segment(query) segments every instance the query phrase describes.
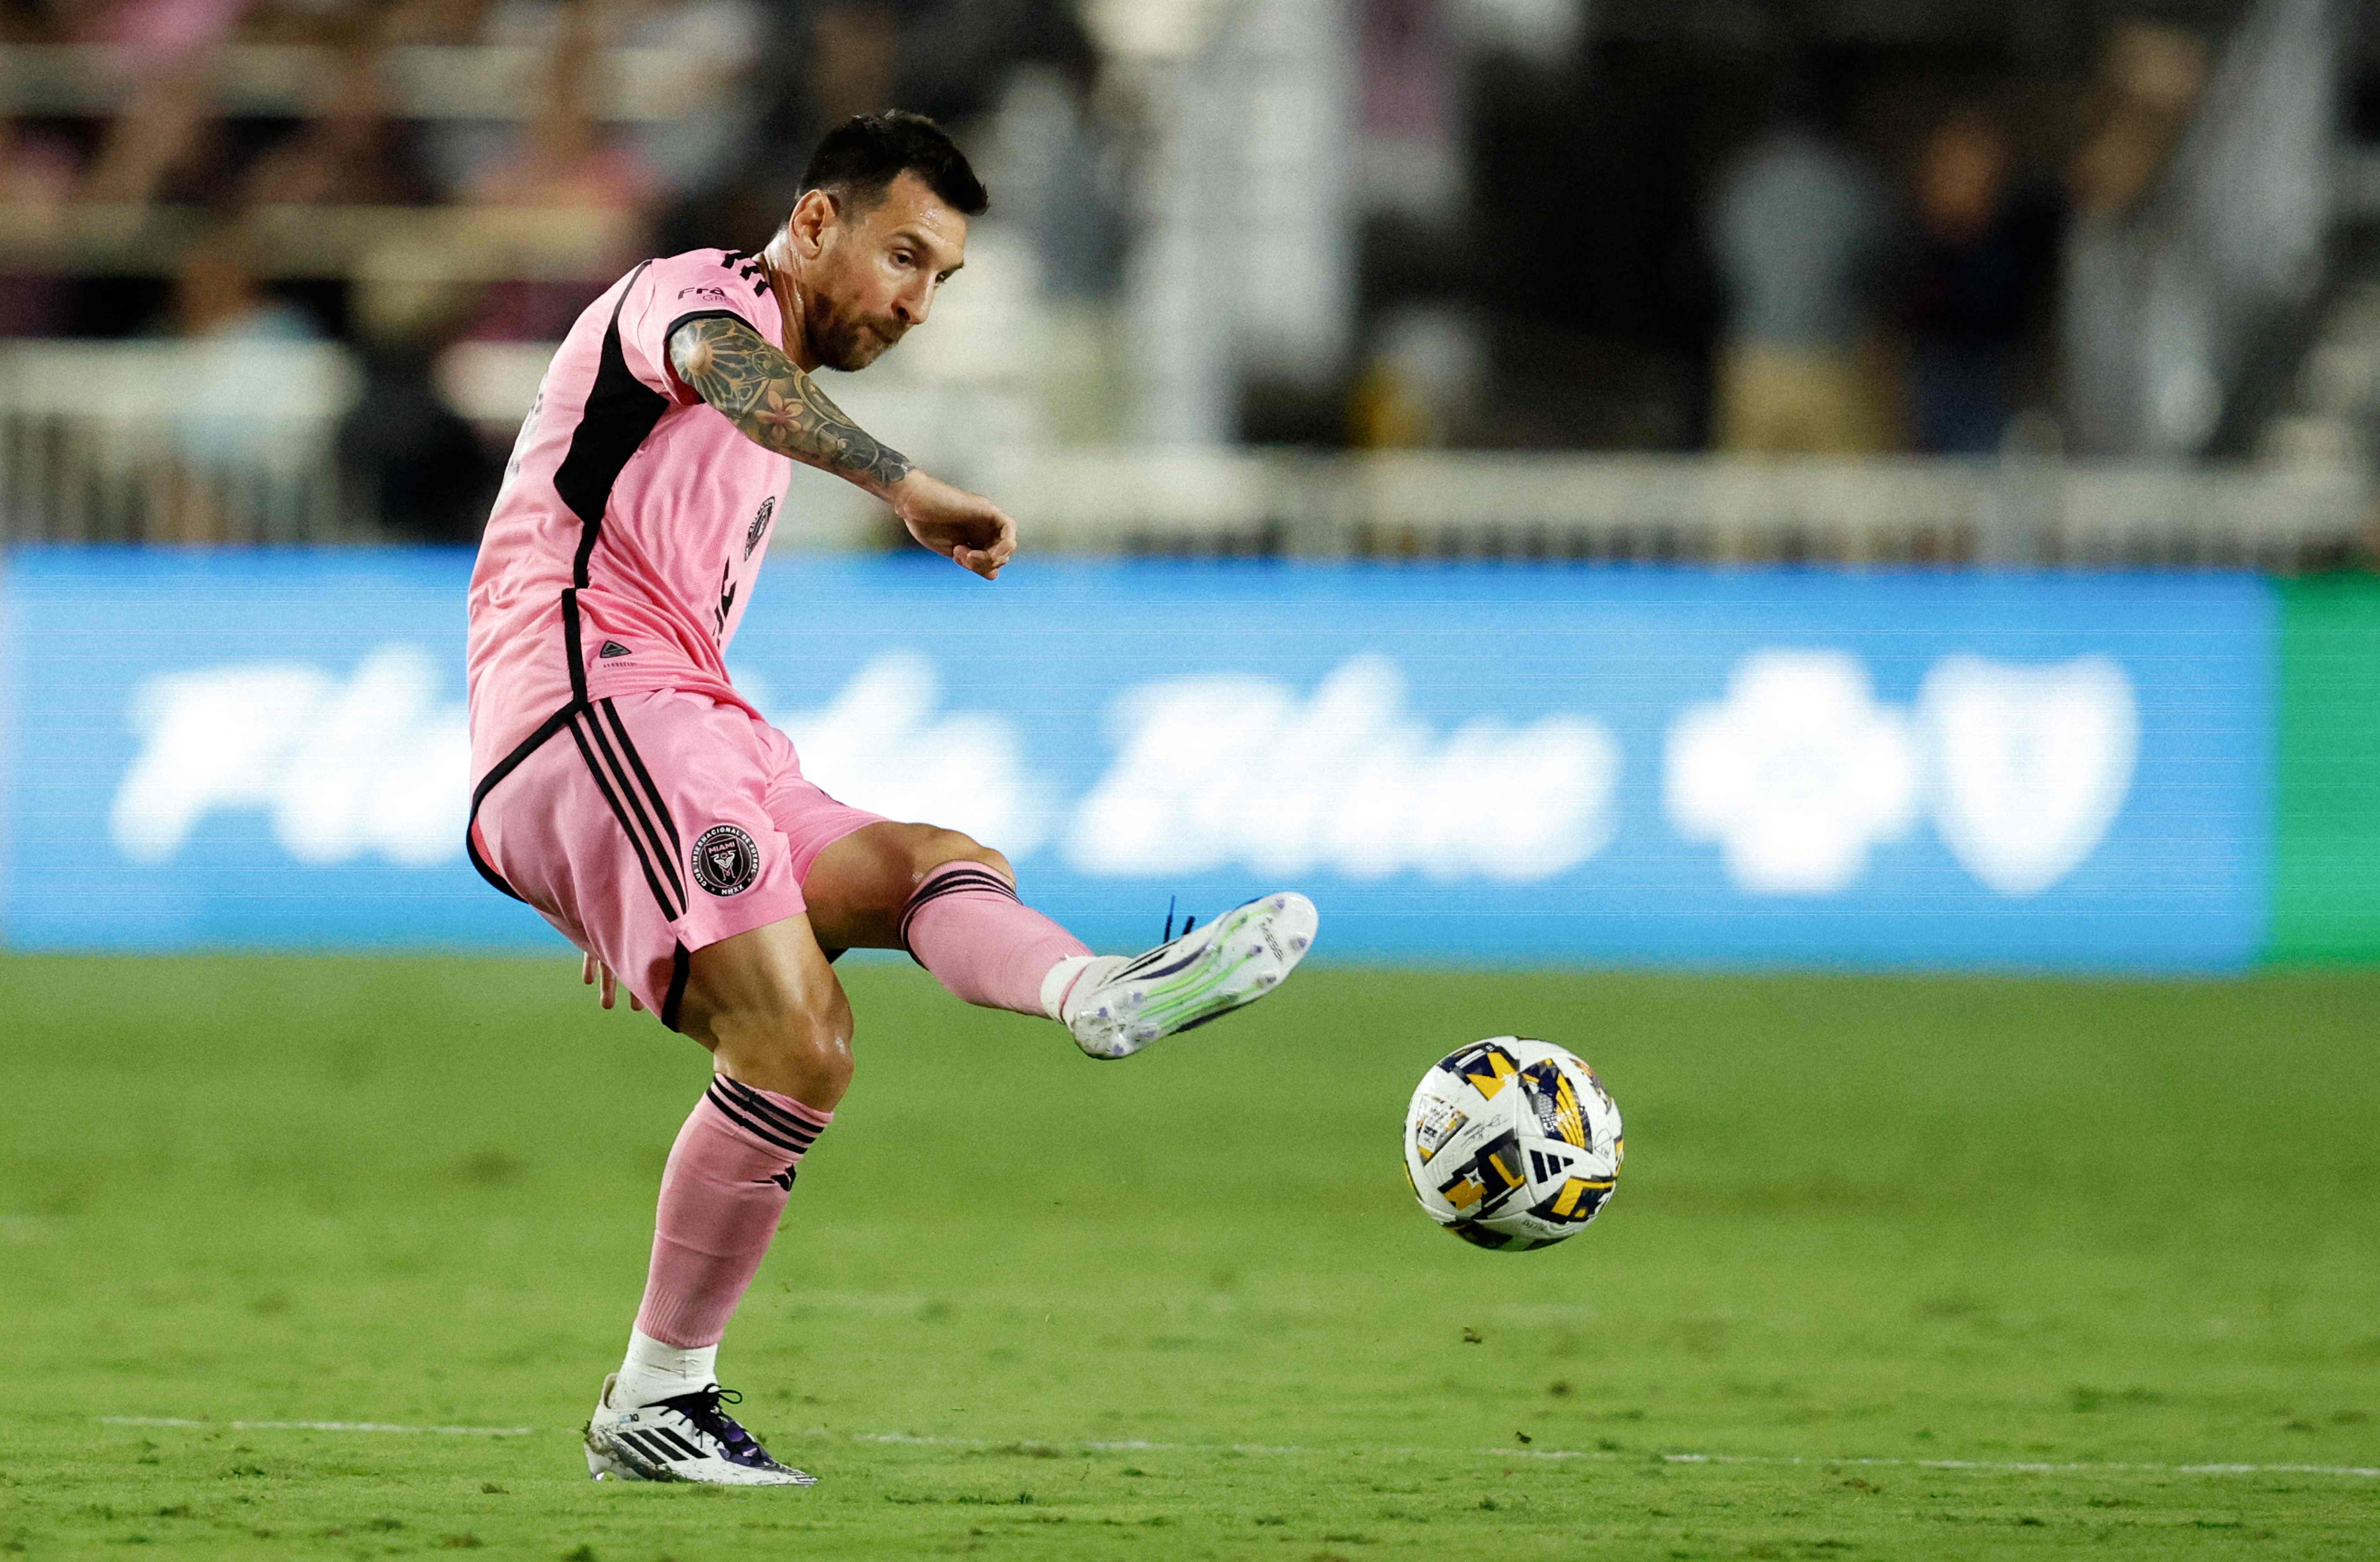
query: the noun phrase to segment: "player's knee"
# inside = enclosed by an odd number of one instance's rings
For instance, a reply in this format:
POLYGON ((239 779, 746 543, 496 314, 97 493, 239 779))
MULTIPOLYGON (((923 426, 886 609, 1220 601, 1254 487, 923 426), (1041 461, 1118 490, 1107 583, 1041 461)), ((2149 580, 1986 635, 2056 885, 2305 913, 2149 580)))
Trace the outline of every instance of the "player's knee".
POLYGON ((964 832, 933 827, 912 845, 912 888, 939 868, 956 862, 972 862, 986 866, 1014 884, 1016 877, 1012 866, 1001 852, 981 844, 964 832))
POLYGON ((787 1095, 829 1110, 849 1086, 853 1072, 853 1014, 839 984, 830 983, 821 993, 786 995, 763 1008, 738 1016, 719 1026, 722 1057, 731 1074, 747 1084, 787 1095))

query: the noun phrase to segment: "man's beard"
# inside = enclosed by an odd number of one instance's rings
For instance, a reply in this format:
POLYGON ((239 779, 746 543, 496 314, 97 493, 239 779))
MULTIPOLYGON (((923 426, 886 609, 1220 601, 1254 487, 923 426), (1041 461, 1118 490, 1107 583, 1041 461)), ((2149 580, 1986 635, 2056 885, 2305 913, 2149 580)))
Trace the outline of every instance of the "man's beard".
POLYGON ((854 317, 829 310, 811 321, 810 343, 822 367, 843 372, 856 372, 870 365, 895 343, 903 333, 854 317))

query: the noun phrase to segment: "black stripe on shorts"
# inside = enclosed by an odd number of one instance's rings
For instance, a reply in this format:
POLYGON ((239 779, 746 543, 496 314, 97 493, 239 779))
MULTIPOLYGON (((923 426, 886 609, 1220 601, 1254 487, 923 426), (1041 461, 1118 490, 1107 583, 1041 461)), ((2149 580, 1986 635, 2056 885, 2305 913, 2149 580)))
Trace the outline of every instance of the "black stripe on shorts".
POLYGON ((625 833, 637 855, 649 886, 666 920, 675 922, 684 909, 673 902, 667 884, 656 866, 645 839, 640 835, 578 720, 569 722, 569 731, 599 788, 625 833))

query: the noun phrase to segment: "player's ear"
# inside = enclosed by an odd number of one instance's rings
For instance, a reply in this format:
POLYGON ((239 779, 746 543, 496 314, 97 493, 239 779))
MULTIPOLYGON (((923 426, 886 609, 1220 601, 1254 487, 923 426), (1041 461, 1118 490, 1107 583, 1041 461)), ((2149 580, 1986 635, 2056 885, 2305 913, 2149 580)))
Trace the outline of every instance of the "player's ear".
POLYGON ((840 212, 833 197, 820 189, 811 189, 800 197, 788 220, 788 231, 798 251, 806 258, 815 258, 824 245, 828 231, 837 224, 840 212))

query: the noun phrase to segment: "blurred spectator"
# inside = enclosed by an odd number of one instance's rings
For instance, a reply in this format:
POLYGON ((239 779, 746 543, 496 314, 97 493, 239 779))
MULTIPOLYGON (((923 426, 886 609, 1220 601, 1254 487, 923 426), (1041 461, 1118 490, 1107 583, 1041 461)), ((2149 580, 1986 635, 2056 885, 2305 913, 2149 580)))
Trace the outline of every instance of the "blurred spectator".
POLYGON ((174 284, 174 324, 178 335, 196 345, 198 357, 188 402, 172 419, 171 435, 178 464, 168 472, 156 503, 163 536, 180 541, 220 541, 230 532, 220 497, 226 483, 261 486, 283 450, 284 434, 293 415, 304 412, 280 345, 314 339, 318 333, 306 314, 265 294, 238 234, 225 230, 199 242, 184 256, 174 284))
POLYGON ((601 39, 598 7, 589 0, 565 0, 560 6, 539 105, 504 151, 473 177, 469 198, 481 204, 542 207, 589 207, 608 210, 638 210, 656 191, 651 173, 636 151, 608 134, 598 115, 595 95, 601 39))
POLYGON ((711 184, 748 152, 760 109, 751 81, 766 29, 766 18, 754 0, 655 0, 629 23, 617 41, 622 44, 663 52, 676 62, 664 87, 673 118, 638 125, 631 134, 637 151, 662 186, 681 198, 711 184))
POLYGON ((2026 360, 2053 303, 2063 210, 2056 190, 2042 183, 2019 183, 2008 135, 1997 118, 1978 108, 1953 113, 1925 138, 1913 171, 1912 194, 1918 232, 1900 310, 1909 350, 1910 413, 1916 447, 1931 454, 1982 454, 1996 452, 2017 404, 2026 360))
POLYGON ((295 136, 264 152, 250 166, 243 180, 243 204, 329 204, 411 205, 428 201, 434 194, 406 127, 391 117, 387 91, 381 78, 382 52, 359 23, 338 47, 336 67, 318 82, 312 119, 295 136))
POLYGON ((0 119, 0 202, 21 216, 53 217, 73 195, 79 177, 79 164, 71 145, 58 137, 36 133, 11 120, 0 119))
MULTIPOLYGON (((637 151, 611 134, 598 115, 595 95, 601 18, 592 0, 566 0, 543 9, 552 14, 551 54, 537 112, 471 180, 468 197, 478 205, 581 210, 620 215, 640 231, 659 186, 637 151)), ((608 272, 576 282, 510 280, 490 288, 470 335, 508 340, 560 339, 583 306, 613 278, 608 272)), ((641 247, 641 234, 628 240, 630 248, 641 247)))
POLYGON ((83 200, 104 204, 142 204, 161 198, 177 173, 186 180, 199 176, 193 165, 207 161, 219 128, 212 115, 213 80, 218 49, 249 9, 251 0, 121 0, 117 5, 94 6, 77 18, 76 37, 114 46, 118 67, 133 80, 132 97, 112 124, 81 192, 83 200))
MULTIPOLYGON (((33 132, 12 121, 0 118, 0 219, 20 232, 46 229, 57 223, 79 181, 79 170, 73 148, 60 138, 33 132)), ((67 317, 69 290, 66 280, 53 275, 0 274, 0 337, 51 335, 57 332, 67 317)))
POLYGON ((853 115, 880 110, 892 103, 899 31, 892 8, 888 5, 840 3, 822 6, 816 14, 808 85, 821 129, 853 115))
POLYGON ((2074 203, 2087 215, 2114 216, 2127 211, 2149 190, 2191 118, 2208 73, 2207 47, 2199 38, 2173 27, 2135 20, 2119 26, 2109 35, 2095 85, 2089 133, 2069 173, 2074 203))
POLYGON ((1880 452, 1894 443, 1886 396, 1879 390, 1874 337, 1890 236, 1890 206, 1881 179, 1791 103, 1721 174, 1709 219, 1714 259, 1728 302, 1717 368, 1717 444, 1738 453, 1850 454, 1880 452))
POLYGON ((338 429, 337 447, 348 501, 361 516, 376 518, 386 533, 413 541, 462 543, 476 540, 493 499, 502 466, 469 422, 453 409, 439 388, 433 366, 467 318, 469 293, 435 280, 441 271, 434 254, 397 250, 377 256, 372 273, 359 280, 354 307, 365 374, 360 395, 338 429))
POLYGON ((477 42, 489 0, 396 0, 387 10, 382 31, 383 40, 393 45, 416 44, 457 44, 477 42))
POLYGON ((1374 326, 1371 349, 1351 396, 1349 442, 1358 448, 1376 449, 1445 446, 1465 435, 1481 396, 1487 373, 1485 332, 1466 309, 1409 305, 1389 312, 1374 326))

